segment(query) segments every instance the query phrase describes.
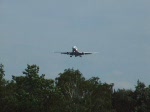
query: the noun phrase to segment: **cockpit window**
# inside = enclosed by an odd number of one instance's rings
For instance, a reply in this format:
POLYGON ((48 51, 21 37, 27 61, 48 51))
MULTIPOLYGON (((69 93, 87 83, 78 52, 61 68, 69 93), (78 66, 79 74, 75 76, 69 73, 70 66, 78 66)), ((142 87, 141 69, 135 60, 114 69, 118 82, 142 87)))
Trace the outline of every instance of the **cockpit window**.
POLYGON ((77 47, 76 46, 72 46, 74 47, 72 48, 77 50, 77 47))

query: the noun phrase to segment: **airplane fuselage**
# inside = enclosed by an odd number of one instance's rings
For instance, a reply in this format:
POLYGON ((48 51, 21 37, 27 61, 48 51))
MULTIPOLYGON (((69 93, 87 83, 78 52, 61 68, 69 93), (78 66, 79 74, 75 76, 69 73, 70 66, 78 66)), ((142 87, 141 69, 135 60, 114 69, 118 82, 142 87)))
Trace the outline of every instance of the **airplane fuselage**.
POLYGON ((83 54, 84 56, 84 53, 80 53, 77 48, 78 47, 74 46, 72 48, 72 52, 70 53, 70 57, 75 56, 75 57, 80 56, 81 58, 83 54))

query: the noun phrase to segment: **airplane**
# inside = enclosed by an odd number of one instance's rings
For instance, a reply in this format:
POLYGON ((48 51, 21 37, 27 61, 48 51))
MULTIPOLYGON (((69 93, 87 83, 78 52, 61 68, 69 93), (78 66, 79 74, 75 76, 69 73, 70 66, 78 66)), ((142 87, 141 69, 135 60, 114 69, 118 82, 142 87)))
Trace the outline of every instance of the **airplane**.
POLYGON ((82 55, 86 55, 96 53, 98 52, 79 52, 77 47, 75 46, 72 47, 72 52, 56 52, 54 53, 58 53, 70 55, 71 58, 73 56, 78 57, 76 56, 82 57, 82 55))

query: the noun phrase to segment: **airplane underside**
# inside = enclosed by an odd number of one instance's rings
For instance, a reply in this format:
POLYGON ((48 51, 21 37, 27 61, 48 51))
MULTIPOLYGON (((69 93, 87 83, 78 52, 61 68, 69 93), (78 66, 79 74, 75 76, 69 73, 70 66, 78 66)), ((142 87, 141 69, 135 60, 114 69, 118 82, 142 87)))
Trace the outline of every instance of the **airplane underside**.
POLYGON ((70 55, 71 58, 72 56, 79 57, 77 56, 82 57, 81 55, 70 55))
POLYGON ((80 56, 78 57, 82 57, 83 54, 76 52, 74 52, 70 54, 70 57, 74 56, 76 57, 80 56))

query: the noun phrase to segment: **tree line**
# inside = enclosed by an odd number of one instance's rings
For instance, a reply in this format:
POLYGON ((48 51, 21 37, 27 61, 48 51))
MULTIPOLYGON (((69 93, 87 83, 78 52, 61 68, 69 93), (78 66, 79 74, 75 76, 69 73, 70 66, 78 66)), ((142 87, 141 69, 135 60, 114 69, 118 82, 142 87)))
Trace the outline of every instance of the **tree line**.
POLYGON ((123 89, 113 90, 114 84, 109 84, 101 82, 99 77, 93 77, 86 79, 79 70, 69 69, 65 69, 63 73, 58 74, 58 76, 54 79, 46 79, 45 74, 39 75, 39 66, 35 65, 27 65, 27 68, 22 72, 23 74, 19 76, 12 76, 12 80, 7 80, 3 77, 5 76, 4 65, 0 64, 0 112, 150 112, 150 86, 146 87, 144 83, 138 80, 134 90, 129 90, 123 89))

